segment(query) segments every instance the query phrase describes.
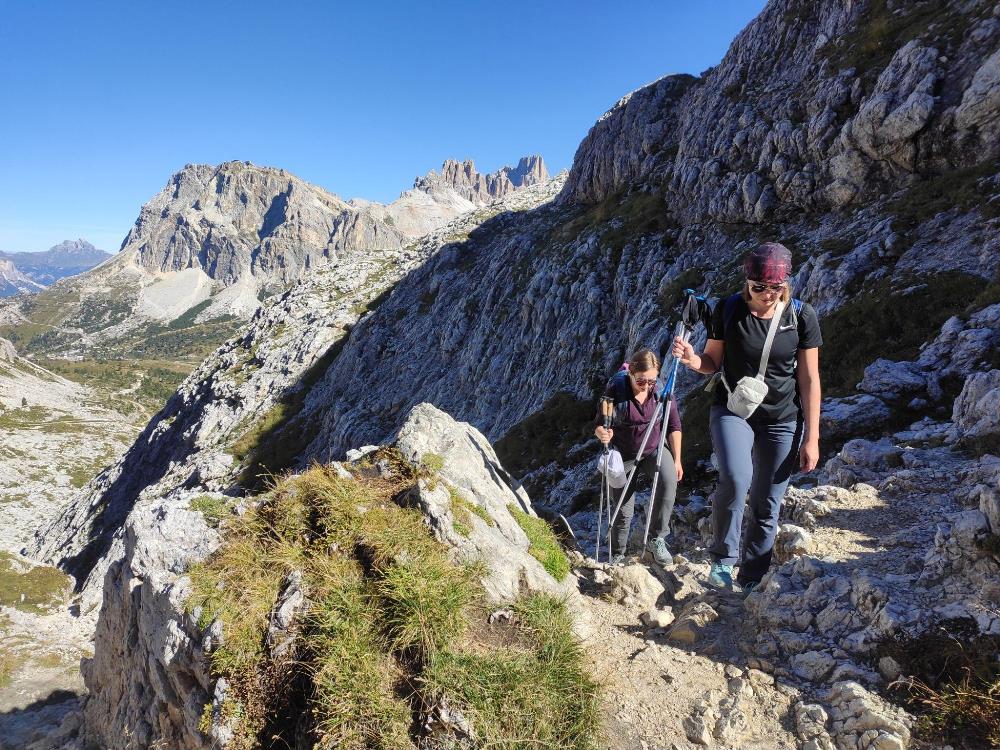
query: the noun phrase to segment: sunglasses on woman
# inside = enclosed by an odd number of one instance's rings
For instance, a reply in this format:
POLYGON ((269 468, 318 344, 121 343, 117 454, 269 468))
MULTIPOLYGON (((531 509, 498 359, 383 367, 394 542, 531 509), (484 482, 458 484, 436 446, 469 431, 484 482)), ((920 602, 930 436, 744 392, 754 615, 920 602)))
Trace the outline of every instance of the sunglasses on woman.
POLYGON ((633 379, 637 386, 642 387, 649 385, 654 385, 656 382, 656 378, 639 378, 633 376, 633 379))
POLYGON ((785 285, 784 283, 778 284, 764 284, 748 280, 749 287, 752 292, 759 294, 767 292, 779 293, 783 290, 785 285))

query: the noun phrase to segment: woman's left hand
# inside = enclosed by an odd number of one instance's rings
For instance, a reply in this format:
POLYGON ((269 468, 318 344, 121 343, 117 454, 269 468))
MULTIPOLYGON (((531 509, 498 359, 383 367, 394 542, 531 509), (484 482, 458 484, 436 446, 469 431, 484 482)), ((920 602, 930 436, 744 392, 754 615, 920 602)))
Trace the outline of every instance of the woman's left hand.
POLYGON ((819 449, 818 440, 808 440, 803 443, 799 451, 800 461, 800 467, 802 472, 809 472, 815 469, 818 463, 819 457, 819 449))
POLYGON ((675 462, 675 468, 678 482, 682 481, 684 475, 684 471, 681 463, 679 460, 675 462))

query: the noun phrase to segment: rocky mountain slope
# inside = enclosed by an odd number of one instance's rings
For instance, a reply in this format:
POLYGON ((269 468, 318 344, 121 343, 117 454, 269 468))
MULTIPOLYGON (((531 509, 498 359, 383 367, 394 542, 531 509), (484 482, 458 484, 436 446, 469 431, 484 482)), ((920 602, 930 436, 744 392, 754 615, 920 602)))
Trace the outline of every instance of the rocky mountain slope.
POLYGON ((281 169, 254 166, 247 162, 228 162, 217 167, 190 164, 172 177, 166 187, 145 205, 114 259, 89 273, 61 282, 38 297, 8 302, 0 311, 0 329, 23 350, 63 356, 92 352, 135 357, 176 352, 205 356, 195 340, 206 339, 216 344, 255 311, 262 298, 280 291, 317 268, 336 262, 342 254, 358 250, 378 253, 400 249, 409 241, 494 198, 546 176, 540 156, 490 175, 480 175, 468 161, 461 172, 446 165, 444 175, 418 178, 413 189, 388 206, 362 201, 348 202, 281 169), (182 331, 205 323, 204 330, 182 331))
MULTIPOLYGON (((0 252, 0 259, 8 260, 15 264, 19 271, 40 285, 47 286, 62 278, 84 272, 109 259, 111 254, 98 249, 86 240, 78 239, 64 241, 43 252, 0 252)), ((27 289, 23 291, 37 291, 37 289, 27 289)))
POLYGON ((19 270, 15 265, 13 261, 0 256, 0 297, 6 297, 19 294, 37 292, 45 287, 19 270))
POLYGON ((353 332, 366 325, 380 306, 393 297, 393 285, 441 249, 458 245, 487 222, 513 218, 552 199, 564 183, 560 178, 520 190, 489 206, 461 217, 400 251, 375 256, 365 251, 344 254, 338 264, 320 268, 286 293, 264 304, 241 334, 221 347, 191 374, 119 463, 102 472, 83 492, 90 500, 70 503, 62 517, 37 533, 32 555, 62 560, 77 578, 84 595, 84 610, 96 613, 105 569, 120 553, 122 524, 141 498, 156 498, 184 486, 202 486, 213 491, 228 491, 238 480, 250 486, 260 486, 259 474, 277 473, 295 461, 315 428, 298 422, 305 397, 353 332), (273 439, 282 431, 286 438, 273 439))
POLYGON ((120 413, 99 402, 92 390, 68 380, 17 355, 11 343, 0 338, 0 422, 4 435, 0 456, 0 520, 3 528, 0 550, 18 551, 32 540, 36 530, 64 508, 67 501, 103 467, 114 462, 132 441, 134 433, 120 413))
MULTIPOLYGON (((620 735, 653 746, 661 740, 730 745, 764 735, 741 733, 753 680, 796 699, 779 718, 804 747, 906 747, 912 719, 870 695, 913 664, 885 643, 921 644, 941 622, 958 618, 978 638, 997 638, 997 496, 1000 281, 996 206, 1000 117, 1000 10, 989 2, 842 3, 775 0, 737 38, 721 64, 699 76, 669 76, 622 99, 582 141, 569 177, 525 188, 490 206, 493 217, 451 224, 383 264, 369 254, 316 274, 266 306, 192 375, 122 460, 81 491, 64 514, 36 537, 32 551, 77 576, 85 615, 105 614, 94 657, 109 682, 129 623, 155 611, 171 633, 178 634, 180 577, 189 562, 209 553, 214 537, 190 533, 184 502, 202 491, 236 497, 259 491, 262 476, 344 457, 349 448, 388 441, 422 401, 470 423, 498 445, 495 475, 530 486, 535 502, 567 514, 581 541, 592 538, 594 486, 587 426, 598 389, 626 354, 640 344, 659 347, 669 338, 680 290, 694 285, 722 294, 736 287, 741 252, 762 239, 781 239, 796 253, 795 292, 822 311, 825 467, 818 478, 795 477, 775 570, 744 604, 699 590, 707 495, 694 492, 678 515, 678 546, 689 556, 664 574, 647 618, 652 643, 684 637, 699 655, 737 668, 723 694, 708 695, 675 724, 620 735), (184 539, 181 558, 145 557, 155 539, 184 539), (758 635, 734 641, 724 626, 746 619, 758 635), (151 596, 130 610, 132 585, 151 596)), ((161 681, 175 713, 152 733, 189 728, 208 683, 161 681)), ((689 467, 705 456, 704 402, 694 390, 683 402, 689 467)), ((596 589, 623 574, 581 562, 596 589)), ((99 732, 110 702, 95 698, 87 731, 99 732)), ((164 712, 136 695, 137 711, 164 712)), ((198 638, 193 628, 171 643, 198 638)))

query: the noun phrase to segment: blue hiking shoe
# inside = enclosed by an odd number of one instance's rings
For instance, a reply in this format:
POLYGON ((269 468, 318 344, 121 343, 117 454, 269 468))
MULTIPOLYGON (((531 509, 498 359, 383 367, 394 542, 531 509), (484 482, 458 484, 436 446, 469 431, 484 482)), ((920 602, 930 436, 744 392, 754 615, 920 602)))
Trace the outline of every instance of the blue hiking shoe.
POLYGON ((755 591, 759 584, 759 581, 748 581, 741 584, 740 585, 741 592, 744 596, 748 596, 755 591))
POLYGON ((652 555, 654 561, 661 566, 667 566, 672 564, 673 560, 665 540, 661 537, 654 537, 647 543, 647 549, 652 555))
POLYGON ((733 587, 733 579, 732 574, 733 566, 716 562, 711 565, 710 573, 706 582, 711 587, 720 589, 724 588, 729 589, 733 587))
POLYGON ((621 566, 625 564, 626 559, 624 553, 619 553, 613 555, 610 560, 609 565, 613 567, 621 566))

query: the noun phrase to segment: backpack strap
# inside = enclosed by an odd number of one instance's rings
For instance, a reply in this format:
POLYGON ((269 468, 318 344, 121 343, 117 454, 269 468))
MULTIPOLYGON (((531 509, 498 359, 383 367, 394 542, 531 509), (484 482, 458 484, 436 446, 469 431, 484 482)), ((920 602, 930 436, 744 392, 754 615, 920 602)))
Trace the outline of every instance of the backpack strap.
POLYGON ((789 307, 791 312, 792 324, 798 327, 798 316, 802 310, 803 302, 797 298, 793 298, 789 307))
POLYGON ((726 298, 723 303, 723 340, 732 320, 735 315, 736 305, 742 298, 740 293, 736 293, 726 298))

